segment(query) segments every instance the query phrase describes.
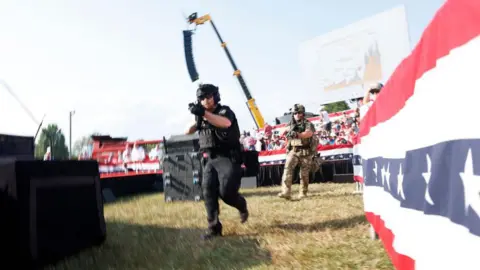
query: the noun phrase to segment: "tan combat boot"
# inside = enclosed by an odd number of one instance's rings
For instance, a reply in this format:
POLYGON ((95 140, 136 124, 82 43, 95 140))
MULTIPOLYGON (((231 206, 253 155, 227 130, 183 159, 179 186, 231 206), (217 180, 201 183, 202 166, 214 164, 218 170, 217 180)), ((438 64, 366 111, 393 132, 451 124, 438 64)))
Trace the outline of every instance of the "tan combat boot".
POLYGON ((291 199, 291 195, 288 193, 287 193, 282 192, 278 194, 279 199, 280 198, 283 198, 289 200, 291 199))
POLYGON ((300 192, 298 196, 298 198, 299 200, 304 198, 307 197, 307 193, 305 192, 300 192))
POLYGON ((291 199, 291 192, 290 188, 289 188, 285 186, 282 187, 282 193, 281 191, 278 195, 278 197, 283 198, 289 200, 291 199))

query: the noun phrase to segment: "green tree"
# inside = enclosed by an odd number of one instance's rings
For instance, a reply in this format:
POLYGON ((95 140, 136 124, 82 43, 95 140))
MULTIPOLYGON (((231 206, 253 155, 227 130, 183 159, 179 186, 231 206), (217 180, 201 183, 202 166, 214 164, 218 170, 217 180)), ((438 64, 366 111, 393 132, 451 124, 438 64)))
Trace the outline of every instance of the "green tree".
POLYGON ((327 104, 324 105, 325 110, 329 113, 333 113, 350 109, 349 105, 344 101, 338 101, 340 102, 336 102, 327 104))
POLYGON ((56 124, 49 124, 48 126, 42 129, 37 143, 35 149, 35 154, 36 158, 42 159, 46 151, 49 146, 51 147, 51 154, 53 159, 57 160, 68 159, 69 153, 68 148, 65 142, 65 137, 61 129, 60 130, 56 124))
POLYGON ((146 153, 148 156, 148 154, 152 149, 156 147, 157 144, 145 144, 141 145, 143 146, 146 153))
POLYGON ((142 138, 135 140, 135 142, 138 142, 144 149, 147 154, 158 144, 141 144, 142 141, 146 141, 142 138))
POLYGON ((81 152, 84 147, 90 145, 92 142, 93 144, 92 136, 98 136, 102 134, 95 132, 87 136, 84 136, 80 138, 75 141, 72 147, 72 156, 79 156, 81 152))

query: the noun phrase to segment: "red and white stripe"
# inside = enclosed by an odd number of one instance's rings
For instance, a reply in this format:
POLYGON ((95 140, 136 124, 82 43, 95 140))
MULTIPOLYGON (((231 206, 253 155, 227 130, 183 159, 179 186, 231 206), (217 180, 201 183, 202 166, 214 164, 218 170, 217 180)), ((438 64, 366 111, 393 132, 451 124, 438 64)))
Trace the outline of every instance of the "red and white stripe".
MULTIPOLYGON (((160 169, 160 165, 159 161, 154 161, 132 162, 127 163, 126 166, 129 169, 137 171, 137 170, 144 171, 159 171, 160 169)), ((111 163, 107 164, 99 164, 99 171, 101 174, 104 173, 109 173, 120 172, 125 170, 125 167, 123 163, 111 163)))
MULTIPOLYGON (((480 60, 480 0, 448 0, 438 12, 423 34, 422 38, 412 53, 400 64, 361 123, 359 150, 363 159, 378 157, 391 158, 404 158, 407 151, 425 147, 441 142, 457 139, 478 138, 480 134, 477 126, 473 124, 474 118, 456 118, 454 112, 470 110, 470 115, 477 115, 478 100, 480 96, 478 89, 478 79, 480 60), (441 115, 429 113, 444 110, 441 115)), ((372 224, 382 240, 394 264, 397 269, 423 269, 427 270, 452 269, 480 269, 478 258, 480 247, 480 238, 469 233, 467 229, 452 222, 448 219, 401 207, 400 203, 382 188, 364 186, 364 206, 367 218, 372 224)))
MULTIPOLYGON (((352 145, 331 145, 327 146, 320 146, 317 151, 323 156, 328 156, 344 154, 349 154, 353 153, 352 145)), ((286 160, 286 149, 281 149, 283 150, 263 151, 259 153, 259 163, 273 162, 277 161, 286 160)))

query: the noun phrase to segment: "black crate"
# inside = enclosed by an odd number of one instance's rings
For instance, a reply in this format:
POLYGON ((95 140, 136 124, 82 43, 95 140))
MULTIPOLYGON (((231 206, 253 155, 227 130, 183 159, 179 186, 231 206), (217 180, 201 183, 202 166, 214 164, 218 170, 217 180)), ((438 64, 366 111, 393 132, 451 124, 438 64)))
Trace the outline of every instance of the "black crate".
POLYGON ((168 139, 164 139, 164 144, 165 152, 166 154, 171 153, 185 153, 198 152, 199 150, 199 137, 197 133, 193 133, 195 134, 187 135, 173 135, 168 139))
POLYGON ((185 153, 181 152, 182 153, 169 153, 163 157, 163 172, 164 194, 166 202, 179 201, 198 201, 203 200, 203 197, 201 189, 202 173, 202 168, 199 154, 196 152, 185 153))
POLYGON ((22 136, 10 135, 0 134, 0 157, 15 157, 23 159, 34 159, 34 137, 22 136))

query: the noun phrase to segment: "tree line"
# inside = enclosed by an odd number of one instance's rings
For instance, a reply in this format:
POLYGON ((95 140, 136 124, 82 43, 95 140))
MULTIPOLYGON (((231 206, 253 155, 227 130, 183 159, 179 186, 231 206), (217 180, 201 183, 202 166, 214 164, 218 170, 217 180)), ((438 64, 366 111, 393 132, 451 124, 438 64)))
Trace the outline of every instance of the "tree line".
MULTIPOLYGON (((35 145, 35 158, 42 160, 47 150, 49 146, 51 151, 51 156, 56 160, 64 160, 69 159, 69 151, 64 133, 58 126, 57 124, 50 124, 42 129, 40 133, 39 137, 35 145)), ((72 146, 72 152, 71 159, 77 159, 83 148, 93 143, 92 136, 97 136, 102 134, 96 132, 92 132, 94 133, 84 136, 83 136, 75 141, 72 146)), ((148 144, 150 145, 142 145, 148 153, 155 145, 148 144)), ((140 139, 136 141, 143 141, 143 139, 140 139)))
MULTIPOLYGON (((64 133, 58 126, 57 124, 50 124, 41 130, 39 137, 35 144, 35 158, 42 159, 47 151, 48 147, 50 147, 52 157, 56 160, 62 160, 69 159, 69 151, 64 133)), ((81 137, 80 139, 76 140, 72 146, 72 159, 76 159, 84 147, 92 143, 91 137, 95 135, 99 135, 99 133, 93 133, 89 135, 81 137)))

